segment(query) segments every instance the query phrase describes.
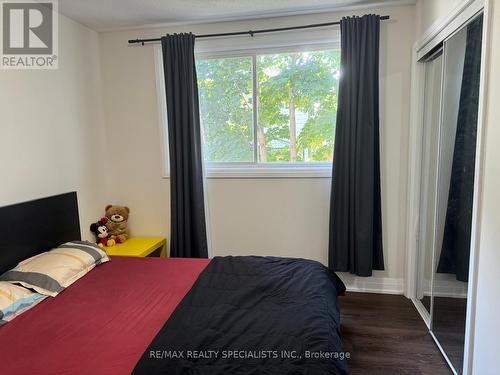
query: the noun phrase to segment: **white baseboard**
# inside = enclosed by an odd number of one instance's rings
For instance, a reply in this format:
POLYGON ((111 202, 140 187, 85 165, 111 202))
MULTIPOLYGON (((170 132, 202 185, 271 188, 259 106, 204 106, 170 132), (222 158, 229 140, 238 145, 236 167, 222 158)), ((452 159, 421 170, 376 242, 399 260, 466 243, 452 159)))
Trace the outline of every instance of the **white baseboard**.
POLYGON ((393 294, 403 294, 403 279, 384 277, 361 277, 345 273, 337 273, 346 286, 347 291, 354 292, 366 292, 370 293, 393 294))

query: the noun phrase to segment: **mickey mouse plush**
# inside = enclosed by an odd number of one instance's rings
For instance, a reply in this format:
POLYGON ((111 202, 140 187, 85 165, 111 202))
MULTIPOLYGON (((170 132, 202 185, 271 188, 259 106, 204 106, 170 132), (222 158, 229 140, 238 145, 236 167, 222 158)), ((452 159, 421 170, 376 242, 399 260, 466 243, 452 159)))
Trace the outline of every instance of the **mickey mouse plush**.
POLYGON ((109 238, 108 227, 107 229, 106 224, 108 220, 106 217, 102 217, 98 222, 91 224, 90 229, 94 234, 96 237, 96 243, 101 247, 107 246, 109 247, 115 245, 115 240, 109 238))

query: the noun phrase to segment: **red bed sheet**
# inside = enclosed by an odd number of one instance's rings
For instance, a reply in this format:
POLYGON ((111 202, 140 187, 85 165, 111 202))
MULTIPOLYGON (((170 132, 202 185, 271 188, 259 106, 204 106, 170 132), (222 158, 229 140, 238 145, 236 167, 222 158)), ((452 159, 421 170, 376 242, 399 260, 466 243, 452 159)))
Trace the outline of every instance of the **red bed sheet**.
POLYGON ((130 374, 140 357, 181 300, 190 289, 201 272, 209 263, 209 259, 157 258, 125 258, 115 257, 110 262, 100 265, 55 298, 50 297, 0 328, 0 374, 51 374, 90 374, 95 375, 130 374))

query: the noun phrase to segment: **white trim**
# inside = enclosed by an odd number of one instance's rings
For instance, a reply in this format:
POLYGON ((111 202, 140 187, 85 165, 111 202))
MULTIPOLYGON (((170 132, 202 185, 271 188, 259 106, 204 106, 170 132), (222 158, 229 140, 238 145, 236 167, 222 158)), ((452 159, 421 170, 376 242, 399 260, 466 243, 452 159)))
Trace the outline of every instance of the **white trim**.
POLYGON ((427 30, 425 30, 417 43, 417 51, 423 48, 434 40, 438 38, 440 33, 450 24, 454 21, 454 20, 468 5, 475 0, 462 0, 462 2, 456 5, 456 7, 450 12, 442 17, 437 19, 431 24, 427 30))
POLYGON ((405 242, 407 251, 405 256, 406 264, 406 272, 404 293, 406 297, 411 298, 416 297, 418 250, 418 239, 420 200, 421 163, 422 157, 422 145, 424 105, 424 88, 425 66, 417 61, 417 48, 413 47, 412 78, 412 88, 411 97, 410 120, 409 149, 409 161, 407 191, 407 225, 405 242))
POLYGON ((252 114, 253 136, 253 155, 254 161, 258 161, 259 155, 258 129, 259 118, 259 87, 258 80, 257 59, 257 55, 255 54, 251 56, 252 64, 252 114))
POLYGON ((386 277, 359 277, 346 273, 337 272, 338 275, 344 283, 348 292, 365 292, 370 293, 393 294, 399 295, 403 294, 403 279, 386 277))
POLYGON ((482 10, 484 6, 484 0, 463 0, 459 5, 444 17, 437 20, 426 30, 421 38, 416 42, 417 56, 419 60, 439 44, 449 37, 465 23, 469 20, 476 14, 482 10))
POLYGON ((420 300, 416 298, 412 298, 411 300, 413 303, 415 307, 424 321, 428 329, 430 329, 430 312, 425 308, 420 300))
POLYGON ((128 26, 104 28, 96 28, 95 31, 102 33, 154 29, 173 28, 192 25, 202 25, 227 22, 265 20, 276 18, 299 16, 318 15, 329 13, 336 13, 352 11, 358 11, 366 9, 382 8, 415 5, 417 0, 397 0, 387 1, 382 1, 359 5, 316 7, 312 9, 303 9, 289 10, 270 12, 264 12, 256 14, 250 14, 238 16, 236 15, 229 15, 222 17, 216 17, 187 21, 170 22, 143 24, 135 26, 128 26))
POLYGON ((469 375, 473 373, 474 335, 476 311, 477 278, 479 261, 480 243, 482 198, 483 192, 484 158, 484 153, 486 134, 486 129, 484 125, 488 103, 486 102, 488 86, 488 77, 490 66, 490 51, 493 47, 491 44, 491 9, 493 1, 485 0, 483 12, 483 25, 481 61, 480 86, 477 133, 475 174, 471 236, 471 250, 469 266, 469 276, 465 334, 463 373, 469 375))
POLYGON ((242 44, 235 41, 234 43, 223 43, 211 44, 206 41, 199 42, 195 47, 195 59, 210 59, 240 57, 255 57, 258 55, 299 52, 306 52, 328 50, 340 50, 340 33, 332 33, 320 40, 313 36, 304 39, 298 40, 267 38, 263 37, 258 41, 242 44))
POLYGON ((212 220, 210 207, 209 200, 208 186, 207 171, 205 163, 202 163, 203 183, 204 200, 205 218, 206 229, 207 243, 207 248, 208 258, 212 258, 215 254, 214 254, 212 237, 212 220))

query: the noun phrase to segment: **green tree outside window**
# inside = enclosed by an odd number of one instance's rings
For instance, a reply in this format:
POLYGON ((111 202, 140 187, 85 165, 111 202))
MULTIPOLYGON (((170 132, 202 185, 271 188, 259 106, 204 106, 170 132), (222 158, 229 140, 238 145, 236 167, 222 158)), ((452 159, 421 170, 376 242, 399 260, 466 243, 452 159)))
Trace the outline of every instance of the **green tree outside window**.
POLYGON ((209 162, 257 162, 261 163, 282 162, 325 162, 332 161, 333 153, 340 59, 340 52, 335 50, 255 55, 257 103, 254 107, 253 56, 248 56, 197 60, 197 68, 202 128, 205 160, 209 162), (258 110, 255 122, 253 111, 255 106, 258 110))

